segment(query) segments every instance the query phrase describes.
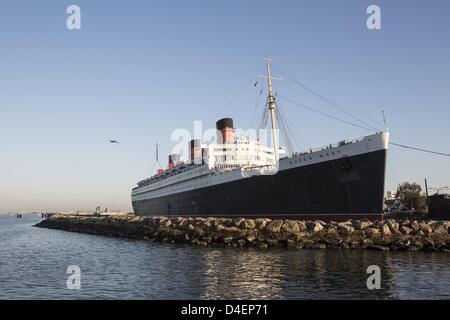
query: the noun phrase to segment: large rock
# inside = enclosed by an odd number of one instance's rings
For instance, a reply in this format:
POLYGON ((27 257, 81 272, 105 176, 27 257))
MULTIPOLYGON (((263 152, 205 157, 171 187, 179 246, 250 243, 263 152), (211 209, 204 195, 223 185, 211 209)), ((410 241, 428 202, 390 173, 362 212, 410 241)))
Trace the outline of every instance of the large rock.
POLYGON ((213 224, 211 219, 207 219, 206 221, 202 222, 199 226, 205 229, 206 230, 211 230, 213 224))
POLYGON ((326 230, 326 235, 329 237, 333 237, 338 236, 338 232, 336 228, 335 227, 330 225, 326 230))
POLYGON ((379 245, 386 246, 392 243, 392 238, 390 237, 376 237, 373 239, 374 243, 374 244, 379 245))
POLYGON ((346 233, 352 233, 355 229, 351 223, 352 222, 341 222, 343 223, 338 223, 338 229, 346 233))
POLYGON ((316 222, 312 224, 311 227, 310 226, 312 232, 316 233, 320 232, 324 229, 323 225, 317 222, 316 222))
POLYGON ((419 223, 419 225, 420 231, 421 231, 426 235, 428 235, 432 233, 432 228, 429 224, 425 223, 419 223))
POLYGON ((225 228, 227 228, 226 225, 222 224, 223 223, 219 223, 215 225, 215 231, 219 232, 225 228))
POLYGON ((272 220, 268 219, 262 218, 258 218, 253 221, 255 221, 256 229, 262 231, 266 228, 267 224, 272 220))
POLYGON ((188 223, 187 220, 181 217, 180 217, 176 219, 177 227, 181 229, 182 229, 187 226, 188 223))
POLYGON ((195 219, 194 217, 194 224, 196 225, 200 225, 207 221, 207 218, 200 217, 196 217, 195 219))
POLYGON ((281 228, 281 231, 289 233, 295 233, 300 232, 300 228, 297 222, 295 221, 286 220, 288 221, 284 222, 281 228))
POLYGON ((418 232, 420 229, 419 223, 416 221, 414 221, 410 223, 410 228, 413 229, 414 232, 418 232))
POLYGON ((365 232, 368 237, 372 237, 377 236, 380 234, 380 230, 377 228, 367 228, 366 227, 365 232))
POLYGON ((180 223, 186 219, 180 216, 178 217, 177 217, 175 221, 179 224, 180 223))
POLYGON ((448 233, 448 228, 446 224, 441 221, 437 222, 436 222, 432 224, 431 225, 432 229, 434 233, 442 235, 447 235, 448 233))
POLYGON ((409 235, 413 230, 405 225, 402 225, 400 228, 401 233, 405 235, 409 235))
POLYGON ((269 223, 266 228, 267 231, 275 233, 281 232, 280 231, 283 224, 283 220, 274 220, 270 222, 269 223))
POLYGON ((399 223, 398 223, 394 220, 390 219, 385 222, 385 226, 386 224, 389 228, 392 234, 393 233, 397 233, 399 230, 399 223))
POLYGON ((385 236, 391 235, 391 232, 389 227, 385 224, 381 227, 380 228, 381 233, 385 236))
POLYGON ((403 226, 409 227, 410 225, 410 221, 407 219, 404 220, 400 222, 400 225, 403 226))
POLYGON ((362 238, 365 237, 365 230, 355 230, 353 233, 354 236, 358 238, 362 238))
POLYGON ((342 243, 342 239, 338 236, 331 236, 323 240, 326 243, 330 245, 337 246, 341 244, 342 243))
POLYGON ((239 227, 241 227, 241 224, 247 219, 241 218, 234 218, 232 219, 233 221, 234 226, 239 227))
POLYGON ((167 228, 168 226, 169 228, 172 224, 172 221, 169 219, 162 219, 164 220, 160 220, 160 225, 167 228))
POLYGON ((361 220, 357 220, 353 221, 353 227, 357 230, 363 230, 367 228, 372 226, 373 224, 372 222, 364 220, 360 221, 361 220))
POLYGON ((236 237, 239 237, 243 235, 245 231, 235 226, 230 226, 232 227, 225 227, 220 230, 220 234, 225 235, 232 235, 236 237))
POLYGON ((245 229, 254 229, 256 226, 256 224, 254 220, 252 219, 245 219, 240 222, 239 227, 245 229))
MULTIPOLYGON (((405 250, 406 249, 410 246, 411 242, 410 240, 406 238, 407 239, 397 239, 394 241, 392 246, 397 249, 405 250)), ((411 228, 410 230, 412 230, 411 228)))
POLYGON ((195 226, 193 231, 194 233, 197 237, 201 237, 201 236, 205 235, 205 231, 202 227, 196 226, 195 226))
POLYGON ((360 241, 362 242, 360 242, 362 247, 365 248, 366 248, 374 243, 372 239, 368 238, 365 238, 360 241))
POLYGON ((228 218, 224 218, 223 220, 222 218, 221 224, 222 224, 227 227, 231 227, 234 226, 234 221, 232 219, 228 218))
POLYGON ((369 245, 368 248, 373 250, 384 251, 389 251, 390 249, 389 247, 377 245, 369 245))
POLYGON ((255 241, 256 239, 255 235, 251 234, 245 236, 245 240, 250 243, 255 241))
POLYGON ((302 232, 307 230, 307 225, 302 221, 297 221, 297 223, 300 229, 300 232, 302 232))

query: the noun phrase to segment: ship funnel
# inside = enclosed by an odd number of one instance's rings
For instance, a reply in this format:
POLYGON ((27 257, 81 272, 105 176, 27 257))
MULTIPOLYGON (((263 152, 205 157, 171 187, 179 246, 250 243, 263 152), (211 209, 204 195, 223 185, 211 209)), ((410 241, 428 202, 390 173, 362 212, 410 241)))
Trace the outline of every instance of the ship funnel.
POLYGON ((216 122, 217 136, 217 143, 220 144, 224 144, 233 143, 234 139, 234 135, 233 120, 232 118, 225 118, 221 119, 216 122))
POLYGON ((201 141, 198 139, 194 139, 189 142, 190 158, 190 162, 194 164, 198 164, 202 163, 202 154, 201 141))
POLYGON ((177 165, 180 161, 180 155, 178 154, 171 154, 171 156, 170 154, 168 158, 169 164, 169 169, 172 168, 177 165))

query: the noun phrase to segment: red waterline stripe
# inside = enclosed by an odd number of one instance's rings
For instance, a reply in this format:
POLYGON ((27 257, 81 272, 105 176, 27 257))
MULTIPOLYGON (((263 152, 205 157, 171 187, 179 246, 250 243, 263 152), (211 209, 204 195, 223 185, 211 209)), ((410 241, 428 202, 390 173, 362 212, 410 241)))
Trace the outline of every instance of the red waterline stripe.
POLYGON ((378 220, 383 221, 384 218, 383 213, 338 213, 334 214, 249 214, 237 215, 223 214, 199 215, 191 215, 177 214, 163 215, 161 216, 178 217, 180 216, 185 217, 199 218, 200 217, 204 218, 208 217, 227 218, 260 218, 283 219, 312 220, 335 221, 345 221, 351 219, 362 219, 366 218, 370 220, 378 220))

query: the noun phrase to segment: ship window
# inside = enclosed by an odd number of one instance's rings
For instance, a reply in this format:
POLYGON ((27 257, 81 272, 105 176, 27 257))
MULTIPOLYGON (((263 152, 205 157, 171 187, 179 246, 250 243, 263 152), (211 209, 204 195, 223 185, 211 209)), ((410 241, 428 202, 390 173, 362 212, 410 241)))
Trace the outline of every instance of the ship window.
POLYGON ((323 154, 320 154, 321 159, 323 156, 323 154))

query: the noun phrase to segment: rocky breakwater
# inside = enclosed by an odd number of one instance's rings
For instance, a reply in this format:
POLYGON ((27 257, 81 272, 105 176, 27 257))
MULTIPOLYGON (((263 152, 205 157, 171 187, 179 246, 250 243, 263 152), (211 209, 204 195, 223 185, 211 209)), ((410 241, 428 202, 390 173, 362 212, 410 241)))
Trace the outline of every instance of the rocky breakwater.
POLYGON ((304 249, 361 249, 384 250, 409 250, 416 251, 421 250, 450 252, 450 221, 431 221, 389 220, 383 221, 351 220, 344 222, 334 222, 326 223, 322 221, 275 220, 264 218, 257 219, 200 217, 195 218, 177 217, 150 217, 129 215, 125 216, 99 216, 54 215, 40 222, 35 226, 83 233, 172 243, 188 243, 206 246, 256 247, 261 248, 276 247, 304 249))

